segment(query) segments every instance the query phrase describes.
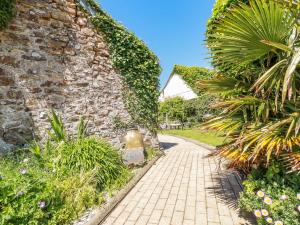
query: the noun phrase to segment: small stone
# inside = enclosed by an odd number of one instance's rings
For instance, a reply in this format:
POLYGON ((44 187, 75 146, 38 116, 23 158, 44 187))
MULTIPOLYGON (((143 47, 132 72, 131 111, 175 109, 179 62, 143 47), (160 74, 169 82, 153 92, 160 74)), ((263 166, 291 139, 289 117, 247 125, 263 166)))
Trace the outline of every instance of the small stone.
POLYGON ((81 26, 86 26, 87 24, 87 19, 85 18, 78 18, 77 23, 81 26))
POLYGON ((39 115, 40 119, 46 119, 48 115, 47 112, 41 112, 39 115))
POLYGON ((71 18, 67 13, 58 11, 53 11, 51 14, 51 16, 52 18, 65 23, 72 23, 72 19, 71 18))

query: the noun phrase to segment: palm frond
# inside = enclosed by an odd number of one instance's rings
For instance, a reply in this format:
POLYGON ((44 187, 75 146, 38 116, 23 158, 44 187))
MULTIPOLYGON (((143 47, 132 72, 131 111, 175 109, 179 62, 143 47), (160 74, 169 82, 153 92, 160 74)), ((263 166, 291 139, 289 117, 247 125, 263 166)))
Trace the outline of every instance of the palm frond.
POLYGON ((295 19, 291 16, 289 16, 288 12, 273 1, 257 0, 250 1, 250 6, 243 4, 239 7, 235 8, 228 13, 220 23, 217 28, 215 33, 211 35, 210 40, 211 40, 208 44, 212 52, 212 54, 217 56, 217 60, 221 63, 247 63, 252 62, 265 56, 276 49, 276 48, 268 43, 277 43, 282 45, 282 46, 287 44, 287 40, 294 27, 295 19))

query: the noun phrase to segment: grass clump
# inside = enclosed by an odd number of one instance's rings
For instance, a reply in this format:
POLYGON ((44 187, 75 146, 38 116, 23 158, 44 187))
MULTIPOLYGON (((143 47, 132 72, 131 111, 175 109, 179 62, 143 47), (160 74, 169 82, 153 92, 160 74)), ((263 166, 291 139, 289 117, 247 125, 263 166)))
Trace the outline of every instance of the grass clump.
POLYGON ((81 171, 88 171, 95 170, 95 178, 97 183, 100 187, 104 187, 107 185, 111 185, 115 180, 122 172, 126 168, 122 162, 121 157, 117 150, 110 145, 106 142, 102 140, 95 137, 89 137, 82 139, 76 139, 71 141, 66 144, 60 145, 57 150, 58 154, 57 162, 59 168, 64 168, 64 170, 68 170, 77 173, 81 171))

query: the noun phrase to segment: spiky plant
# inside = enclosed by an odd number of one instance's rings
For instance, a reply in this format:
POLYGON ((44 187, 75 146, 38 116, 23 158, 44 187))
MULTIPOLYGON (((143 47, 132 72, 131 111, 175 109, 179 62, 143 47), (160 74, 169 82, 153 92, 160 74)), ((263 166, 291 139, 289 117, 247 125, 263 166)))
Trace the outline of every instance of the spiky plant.
POLYGON ((225 98, 214 106, 223 109, 222 113, 204 124, 205 129, 212 129, 224 132, 231 138, 231 142, 220 147, 217 154, 230 160, 230 166, 247 169, 254 164, 267 165, 272 160, 279 160, 284 159, 292 170, 299 170, 300 148, 300 67, 300 43, 298 19, 295 15, 299 13, 299 9, 295 11, 295 7, 288 7, 274 0, 251 0, 249 5, 241 4, 228 12, 219 23, 214 33, 208 36, 208 45, 211 51, 213 63, 216 67, 229 68, 217 77, 212 80, 205 80, 200 82, 200 87, 210 92, 218 92, 225 98))

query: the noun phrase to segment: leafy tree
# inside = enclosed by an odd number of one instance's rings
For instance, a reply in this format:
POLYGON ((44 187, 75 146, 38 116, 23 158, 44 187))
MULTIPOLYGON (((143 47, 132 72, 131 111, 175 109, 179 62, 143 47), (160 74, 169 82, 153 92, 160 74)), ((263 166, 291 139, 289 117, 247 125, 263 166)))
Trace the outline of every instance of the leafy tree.
POLYGON ((179 97, 173 97, 175 98, 170 98, 160 104, 160 111, 159 109, 160 115, 160 119, 161 121, 165 119, 166 117, 169 121, 173 121, 180 122, 181 126, 183 127, 185 122, 187 121, 187 115, 185 106, 185 102, 183 98, 179 97))
POLYGON ((220 114, 206 123, 204 128, 225 132, 230 138, 231 142, 219 148, 218 154, 230 160, 232 166, 247 169, 254 164, 268 165, 271 160, 284 159, 292 170, 300 170, 300 136, 299 132, 300 126, 300 94, 299 87, 300 83, 299 68, 300 58, 299 43, 300 45, 298 18, 293 7, 286 7, 276 1, 252 0, 247 4, 241 3, 226 13, 216 26, 213 33, 209 34, 208 43, 215 67, 223 72, 211 80, 202 80, 199 86, 207 91, 221 94, 225 98, 214 106, 223 110, 220 114))

